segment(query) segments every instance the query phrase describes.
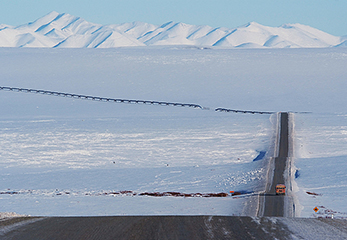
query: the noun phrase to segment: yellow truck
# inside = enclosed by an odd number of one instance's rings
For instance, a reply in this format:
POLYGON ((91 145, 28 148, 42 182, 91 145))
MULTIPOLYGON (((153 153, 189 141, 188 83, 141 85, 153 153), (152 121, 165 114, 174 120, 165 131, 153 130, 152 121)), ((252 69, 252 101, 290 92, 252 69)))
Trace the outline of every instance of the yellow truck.
POLYGON ((276 195, 285 195, 286 191, 286 186, 283 184, 277 184, 276 187, 276 195))

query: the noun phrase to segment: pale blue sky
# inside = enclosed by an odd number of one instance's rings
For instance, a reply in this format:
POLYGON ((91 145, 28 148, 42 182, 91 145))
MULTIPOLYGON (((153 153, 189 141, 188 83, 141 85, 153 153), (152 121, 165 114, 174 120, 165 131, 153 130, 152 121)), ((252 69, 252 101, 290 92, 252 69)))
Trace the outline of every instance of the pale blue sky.
POLYGON ((0 0, 0 23, 8 24, 15 26, 33 21, 52 11, 56 11, 60 13, 67 13, 81 17, 90 22, 104 24, 108 24, 138 21, 146 22, 154 24, 162 24, 169 21, 181 22, 198 25, 209 25, 213 27, 222 27, 233 28, 254 21, 267 26, 277 26, 287 23, 300 23, 314 27, 334 35, 339 36, 347 35, 347 0, 61 0, 57 1, 53 0, 0 0))

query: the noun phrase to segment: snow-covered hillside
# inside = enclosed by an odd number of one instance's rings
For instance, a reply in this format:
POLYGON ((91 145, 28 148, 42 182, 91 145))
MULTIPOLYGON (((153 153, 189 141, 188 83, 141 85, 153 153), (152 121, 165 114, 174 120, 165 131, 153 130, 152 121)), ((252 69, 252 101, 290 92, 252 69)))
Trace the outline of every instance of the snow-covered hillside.
POLYGON ((63 13, 52 12, 30 23, 15 27, 3 24, 0 25, 0 47, 36 47, 59 48, 109 48, 131 46, 179 45, 187 45, 203 47, 242 48, 320 48, 346 45, 345 39, 325 33, 325 32, 300 24, 285 24, 279 27, 267 27, 254 22, 232 29, 219 27, 215 28, 208 26, 191 25, 178 22, 169 22, 162 25, 155 25, 147 23, 138 22, 107 25, 96 24, 88 22, 82 18, 63 13))

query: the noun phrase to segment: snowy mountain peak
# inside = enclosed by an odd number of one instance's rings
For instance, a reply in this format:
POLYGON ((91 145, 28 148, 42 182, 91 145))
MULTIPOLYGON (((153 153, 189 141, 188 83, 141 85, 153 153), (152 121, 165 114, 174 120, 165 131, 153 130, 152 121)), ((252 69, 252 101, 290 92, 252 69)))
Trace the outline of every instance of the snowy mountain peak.
POLYGON ((34 21, 24 25, 19 26, 18 28, 27 27, 29 26, 36 29, 51 22, 59 16, 59 13, 53 11, 46 15, 34 21))
POLYGON ((264 26, 256 22, 252 21, 253 22, 250 22, 244 25, 240 26, 241 28, 244 27, 242 28, 253 27, 262 27, 264 26))
POLYGON ((0 29, 9 28, 13 28, 13 26, 5 24, 0 24, 0 29))
POLYGON ((227 48, 315 48, 324 47, 345 46, 346 39, 342 37, 337 37, 306 25, 298 24, 284 24, 279 27, 268 27, 255 22, 250 22, 242 26, 233 29, 223 28, 215 28, 208 26, 201 26, 172 21, 159 25, 155 25, 147 23, 139 22, 105 25, 91 23, 81 18, 65 13, 60 13, 53 11, 46 15, 30 23, 14 27, 4 24, 0 24, 0 47, 22 47, 95 48, 105 47, 109 48, 131 46, 174 45, 213 46, 227 48))

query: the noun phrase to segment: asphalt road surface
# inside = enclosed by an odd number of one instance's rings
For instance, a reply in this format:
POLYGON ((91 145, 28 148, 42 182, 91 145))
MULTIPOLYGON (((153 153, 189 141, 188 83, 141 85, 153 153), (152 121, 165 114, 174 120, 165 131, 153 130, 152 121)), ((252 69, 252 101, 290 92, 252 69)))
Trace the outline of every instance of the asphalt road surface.
POLYGON ((251 239, 268 240, 275 239, 279 240, 296 239, 313 239, 317 240, 338 239, 347 239, 347 221, 339 219, 313 219, 266 217, 258 218, 252 217, 214 216, 125 216, 123 217, 66 217, 30 218, 26 217, 3 220, 0 221, 0 239, 3 240, 68 240, 121 239, 155 240, 178 239, 186 240, 205 239, 251 239))
MULTIPOLYGON (((148 240, 153 239, 191 239, 189 240, 199 239, 288 239, 289 233, 285 225, 270 220, 265 218, 261 219, 256 219, 249 217, 203 216, 126 216, 122 217, 55 217, 43 218, 37 221, 30 222, 12 230, 0 232, 0 239, 6 240, 9 239, 44 240, 67 239, 71 240, 78 239, 101 239, 105 240, 110 239, 144 239, 148 240)), ((24 222, 30 219, 22 218, 24 222)))
POLYGON ((275 188, 277 184, 285 184, 284 173, 288 156, 289 142, 288 117, 288 113, 283 112, 280 116, 280 135, 278 155, 274 160, 275 162, 275 167, 271 187, 265 194, 265 200, 264 211, 263 216, 276 217, 284 217, 284 200, 286 196, 280 195, 276 195, 276 191, 275 188))

